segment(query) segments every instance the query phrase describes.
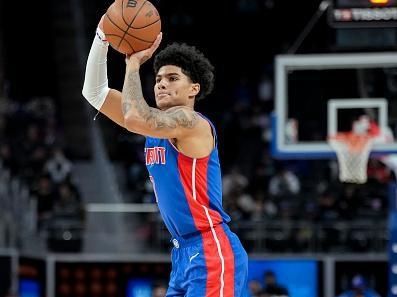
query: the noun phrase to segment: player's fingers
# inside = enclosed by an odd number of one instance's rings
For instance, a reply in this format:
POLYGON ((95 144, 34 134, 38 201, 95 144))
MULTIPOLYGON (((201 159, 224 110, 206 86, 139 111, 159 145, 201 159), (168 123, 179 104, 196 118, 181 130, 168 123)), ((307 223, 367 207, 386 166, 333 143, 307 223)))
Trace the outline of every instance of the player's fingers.
POLYGON ((157 37, 155 41, 152 45, 151 48, 151 52, 154 53, 156 51, 160 44, 162 39, 162 32, 160 32, 157 37))

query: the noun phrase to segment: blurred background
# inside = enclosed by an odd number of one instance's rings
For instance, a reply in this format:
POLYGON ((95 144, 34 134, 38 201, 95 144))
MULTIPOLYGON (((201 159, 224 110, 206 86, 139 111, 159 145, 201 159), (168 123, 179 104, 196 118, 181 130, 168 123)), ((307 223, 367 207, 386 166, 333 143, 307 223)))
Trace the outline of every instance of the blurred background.
MULTIPOLYGON (((368 54, 383 57, 385 52, 393 53, 397 47, 397 1, 393 0, 246 0, 212 1, 152 0, 162 17, 163 45, 176 41, 198 46, 216 67, 216 85, 214 93, 197 104, 197 109, 209 117, 217 128, 223 177, 224 207, 232 218, 231 229, 238 234, 250 256, 249 296, 333 297, 349 291, 348 296, 379 296, 397 296, 395 228, 395 172, 376 158, 371 158, 368 164, 368 181, 361 185, 339 182, 336 156, 316 158, 314 152, 298 157, 274 154, 274 140, 280 136, 272 125, 277 103, 277 57, 296 57, 331 54, 341 58, 361 52, 364 65, 368 54)), ((0 297, 126 296, 133 297, 165 296, 170 269, 170 238, 160 218, 143 160, 144 138, 125 131, 94 110, 81 95, 86 61, 98 21, 112 0, 48 0, 20 2, 0 0, 0 297)), ((383 97, 388 101, 388 126, 395 135, 397 114, 396 56, 391 55, 390 64, 380 64, 377 71, 338 72, 331 75, 308 72, 287 72, 290 113, 300 120, 302 138, 316 139, 315 127, 326 126, 327 109, 315 104, 334 98, 362 98, 383 97)), ((109 87, 121 90, 125 69, 124 56, 111 49, 108 56, 109 87)), ((153 105, 153 67, 148 61, 141 70, 142 81, 147 99, 153 105)))

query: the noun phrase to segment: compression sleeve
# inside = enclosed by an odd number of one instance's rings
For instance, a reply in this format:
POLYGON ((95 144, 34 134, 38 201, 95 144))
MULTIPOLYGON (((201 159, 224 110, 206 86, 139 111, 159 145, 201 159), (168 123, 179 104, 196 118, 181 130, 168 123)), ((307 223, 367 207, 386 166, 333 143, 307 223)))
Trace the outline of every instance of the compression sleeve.
POLYGON ((98 110, 101 108, 104 102, 109 91, 108 83, 107 70, 107 55, 109 43, 107 41, 103 32, 98 28, 87 60, 84 84, 82 92, 83 95, 90 104, 98 110))

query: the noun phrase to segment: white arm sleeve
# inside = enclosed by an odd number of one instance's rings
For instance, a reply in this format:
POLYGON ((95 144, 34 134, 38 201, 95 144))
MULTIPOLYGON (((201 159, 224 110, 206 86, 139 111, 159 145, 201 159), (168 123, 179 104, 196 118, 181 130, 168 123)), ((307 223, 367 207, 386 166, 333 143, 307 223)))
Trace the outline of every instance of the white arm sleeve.
POLYGON ((104 102, 109 91, 107 73, 107 55, 109 43, 105 40, 103 32, 97 27, 97 33, 94 39, 88 58, 86 68, 84 84, 82 92, 83 95, 90 104, 98 110, 101 108, 104 102))

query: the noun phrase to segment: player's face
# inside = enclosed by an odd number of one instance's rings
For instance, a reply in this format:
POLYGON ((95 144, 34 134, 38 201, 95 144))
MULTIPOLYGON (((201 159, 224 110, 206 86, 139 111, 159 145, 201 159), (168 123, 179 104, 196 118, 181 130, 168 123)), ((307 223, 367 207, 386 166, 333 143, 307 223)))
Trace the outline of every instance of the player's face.
POLYGON ((156 82, 154 88, 155 97, 158 108, 163 109, 167 109, 171 107, 178 106, 193 106, 195 96, 196 96, 199 90, 199 85, 192 82, 189 77, 185 75, 180 67, 172 65, 167 65, 160 68, 156 76, 156 82))

